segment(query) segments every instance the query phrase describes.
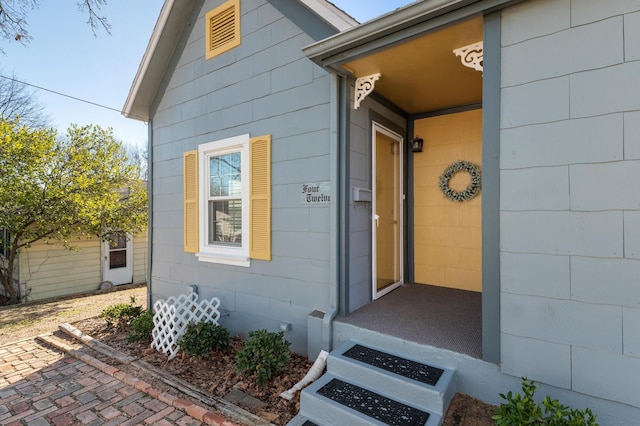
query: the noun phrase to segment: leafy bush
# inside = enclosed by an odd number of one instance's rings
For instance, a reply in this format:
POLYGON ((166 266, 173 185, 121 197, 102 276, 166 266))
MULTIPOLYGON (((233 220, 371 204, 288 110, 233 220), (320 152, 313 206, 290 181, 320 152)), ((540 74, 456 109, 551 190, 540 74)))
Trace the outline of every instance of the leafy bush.
POLYGON ((523 395, 517 392, 514 396, 510 390, 505 397, 504 393, 499 396, 507 402, 502 404, 492 418, 498 426, 525 425, 575 426, 597 426, 596 417, 588 407, 584 410, 572 409, 559 403, 559 400, 553 400, 547 395, 542 402, 542 406, 534 401, 534 394, 537 388, 533 381, 522 378, 522 387, 523 395))
POLYGON ((131 329, 127 340, 130 342, 145 340, 150 341, 152 338, 152 332, 154 327, 153 318, 153 311, 147 310, 137 317, 131 322, 131 329))
POLYGON ((141 306, 134 306, 135 298, 132 297, 130 303, 128 304, 123 303, 109 306, 102 311, 99 317, 106 320, 108 328, 116 328, 121 331, 130 327, 133 320, 138 317, 144 312, 141 306))
POLYGON ((221 326, 209 321, 207 322, 203 321, 198 323, 189 323, 184 334, 179 339, 177 343, 180 348, 191 355, 198 356, 206 354, 215 349, 220 350, 227 350, 229 347, 230 336, 228 330, 221 326))
POLYGON ((249 332, 249 336, 243 349, 237 353, 236 360, 236 367, 240 373, 249 374, 257 373, 257 383, 262 384, 271 378, 274 373, 280 371, 289 363, 290 357, 290 348, 291 343, 284 339, 284 332, 271 332, 263 329, 249 332))

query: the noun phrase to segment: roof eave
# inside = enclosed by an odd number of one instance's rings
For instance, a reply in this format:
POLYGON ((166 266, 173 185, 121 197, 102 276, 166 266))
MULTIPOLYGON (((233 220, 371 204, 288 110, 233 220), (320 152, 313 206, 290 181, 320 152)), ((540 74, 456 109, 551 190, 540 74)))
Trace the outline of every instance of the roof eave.
POLYGON ((303 48, 305 55, 320 66, 329 66, 333 64, 327 62, 327 58, 348 57, 352 56, 348 52, 359 46, 362 46, 408 28, 433 17, 481 0, 426 0, 421 2, 415 2, 362 24, 303 48))
POLYGON ((188 21, 196 2, 195 0, 166 0, 163 6, 132 84, 123 108, 122 113, 125 117, 145 121, 149 120, 150 107, 155 97, 155 93, 161 82, 184 28, 184 24, 188 21))
POLYGON ((357 21, 345 12, 326 0, 300 0, 305 6, 315 12, 320 17, 339 31, 344 31, 357 25, 358 25, 358 21, 357 21))
MULTIPOLYGON (((184 29, 185 24, 191 15, 196 4, 197 0, 165 0, 147 47, 134 79, 121 113, 126 117, 144 121, 149 120, 151 106, 184 29)), ((300 2, 315 13, 322 19, 340 31, 350 28, 358 24, 353 18, 326 0, 300 0, 300 2)))
POLYGON ((343 68, 342 64, 369 53, 412 38, 434 29, 474 15, 492 12, 523 1, 524 0, 425 0, 415 2, 360 25, 305 47, 303 51, 307 57, 320 66, 331 69, 340 74, 349 75, 348 71, 343 68))

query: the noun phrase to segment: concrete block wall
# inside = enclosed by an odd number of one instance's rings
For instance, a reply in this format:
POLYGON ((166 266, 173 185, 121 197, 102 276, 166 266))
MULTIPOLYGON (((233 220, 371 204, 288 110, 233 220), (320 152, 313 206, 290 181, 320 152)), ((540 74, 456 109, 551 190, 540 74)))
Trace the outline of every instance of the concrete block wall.
POLYGON ((154 214, 153 233, 152 298, 156 299, 187 292, 190 284, 197 284, 201 298, 219 297, 222 308, 231 314, 220 321, 231 333, 245 335, 248 331, 264 328, 276 332, 284 322, 293 326, 285 333, 294 351, 305 355, 307 348, 307 316, 316 309, 326 312, 329 302, 329 227, 329 206, 308 207, 301 204, 300 187, 301 183, 329 181, 330 76, 305 57, 300 49, 315 41, 267 0, 242 0, 241 5, 242 42, 240 46, 208 61, 204 58, 204 15, 224 0, 207 0, 190 24, 167 75, 153 115, 153 192, 154 214), (198 261, 195 255, 183 252, 183 215, 182 154, 200 144, 247 133, 254 136, 272 134, 272 261, 251 260, 251 267, 239 267, 198 261))
POLYGON ((630 0, 535 0, 520 3, 502 12, 501 143, 500 159, 501 181, 501 347, 502 372, 515 376, 524 376, 556 387, 640 408, 640 309, 640 159, 640 3, 630 0))

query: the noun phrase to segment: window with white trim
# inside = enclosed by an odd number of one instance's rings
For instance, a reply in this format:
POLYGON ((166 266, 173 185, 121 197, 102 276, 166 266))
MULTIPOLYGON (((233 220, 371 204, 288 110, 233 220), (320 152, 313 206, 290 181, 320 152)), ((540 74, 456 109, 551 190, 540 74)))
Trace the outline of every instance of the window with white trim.
POLYGON ((244 266, 249 266, 249 139, 249 135, 243 135, 199 145, 198 149, 199 165, 199 234, 199 250, 197 254, 198 260, 244 266))
POLYGON ((194 254, 202 261, 249 266, 249 259, 271 261, 271 134, 252 137, 244 135, 203 144, 197 149, 183 152, 183 168, 184 212, 183 223, 185 252, 194 254))

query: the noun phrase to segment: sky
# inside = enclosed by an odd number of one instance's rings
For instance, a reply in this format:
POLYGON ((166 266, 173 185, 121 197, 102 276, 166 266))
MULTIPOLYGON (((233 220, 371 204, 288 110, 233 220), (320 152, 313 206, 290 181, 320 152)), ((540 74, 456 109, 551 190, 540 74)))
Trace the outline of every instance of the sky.
MULTIPOLYGON (((52 125, 63 135, 72 123, 80 125, 95 124, 105 128, 111 127, 116 137, 127 144, 144 147, 147 141, 147 127, 144 122, 126 118, 119 112, 123 106, 163 4, 163 0, 109 0, 99 13, 106 17, 111 27, 109 36, 103 29, 97 28, 95 37, 87 21, 87 15, 78 11, 76 0, 41 1, 39 8, 31 11, 27 17, 28 27, 32 40, 26 45, 10 40, 0 40, 4 54, 0 53, 0 75, 10 77, 14 74, 16 78, 26 83, 66 95, 55 94, 45 90, 32 88, 38 100, 43 105, 52 125), (99 107, 70 97, 86 100, 109 108, 99 107)), ((364 22, 412 2, 412 0, 333 0, 332 2, 360 22, 364 22)))

